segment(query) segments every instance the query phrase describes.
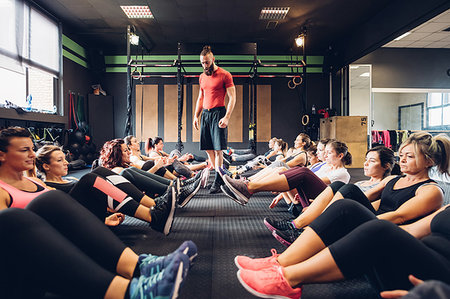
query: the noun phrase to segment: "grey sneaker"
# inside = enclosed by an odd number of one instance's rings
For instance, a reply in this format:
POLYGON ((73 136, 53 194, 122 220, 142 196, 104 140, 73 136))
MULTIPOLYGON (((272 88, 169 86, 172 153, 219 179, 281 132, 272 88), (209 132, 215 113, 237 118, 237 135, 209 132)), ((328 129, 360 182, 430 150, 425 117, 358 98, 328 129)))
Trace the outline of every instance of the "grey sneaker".
POLYGON ((247 183, 243 181, 239 180, 233 179, 227 175, 224 175, 223 179, 227 187, 243 202, 247 203, 252 194, 248 189, 247 183))
POLYGON ((221 185, 220 187, 223 193, 228 197, 237 203, 244 206, 248 203, 241 200, 239 199, 241 198, 236 197, 232 191, 225 185, 221 185))

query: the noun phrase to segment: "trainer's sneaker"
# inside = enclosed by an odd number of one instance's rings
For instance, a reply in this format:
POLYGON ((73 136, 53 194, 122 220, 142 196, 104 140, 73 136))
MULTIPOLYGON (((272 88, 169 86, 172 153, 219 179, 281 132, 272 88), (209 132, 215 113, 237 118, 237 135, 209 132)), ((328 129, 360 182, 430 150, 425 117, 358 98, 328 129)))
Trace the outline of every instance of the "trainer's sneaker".
POLYGON ((152 207, 150 211, 151 219, 150 226, 157 231, 164 233, 164 235, 169 235, 173 222, 176 205, 175 204, 176 201, 174 197, 175 191, 173 187, 172 190, 166 193, 165 200, 160 200, 156 201, 156 206, 152 207))
POLYGON ((223 179, 228 188, 242 201, 247 203, 252 194, 248 189, 247 182, 246 182, 239 180, 233 179, 227 175, 226 176, 225 174, 223 179))
POLYGON ((243 269, 256 271, 264 269, 270 267, 275 266, 279 266, 277 259, 279 255, 275 249, 271 249, 272 256, 264 258, 252 258, 245 256, 236 256, 234 260, 237 267, 241 270, 243 269))
POLYGON ((169 254, 165 256, 159 256, 148 254, 143 254, 139 255, 138 263, 141 275, 144 275, 148 277, 160 272, 169 265, 179 252, 187 255, 189 257, 190 265, 192 265, 194 260, 197 256, 197 247, 194 242, 190 241, 184 241, 176 250, 169 254))
POLYGON ((209 194, 213 194, 220 193, 221 191, 220 184, 216 182, 214 182, 210 188, 209 190, 209 194))
POLYGON ((163 270, 156 274, 149 277, 142 275, 138 278, 133 279, 130 284, 130 299, 170 298, 173 299, 178 297, 180 287, 187 274, 189 267, 189 257, 183 253, 177 253, 172 260, 163 270))
POLYGON ((244 206, 248 203, 243 201, 235 195, 226 185, 221 185, 220 188, 225 195, 237 203, 244 206))
POLYGON ((292 288, 284 276, 283 269, 280 265, 279 267, 270 267, 259 271, 245 270, 238 270, 237 275, 238 279, 245 289, 256 296, 264 298, 276 298, 297 299, 301 298, 302 288, 292 288))
POLYGON ((201 181, 197 180, 190 184, 183 187, 180 194, 179 195, 178 200, 178 204, 182 207, 183 207, 197 194, 200 189, 201 185, 201 181))
POLYGON ((233 174, 229 171, 228 170, 221 167, 218 167, 218 172, 222 179, 223 179, 224 174, 225 175, 229 175, 228 176, 232 177, 233 174))
POLYGON ((287 230, 291 228, 295 228, 292 223, 292 219, 288 219, 276 220, 267 217, 265 218, 264 219, 264 223, 268 229, 272 232, 278 230, 283 231, 287 230))
POLYGON ((206 188, 208 181, 210 173, 210 169, 211 168, 207 167, 202 170, 201 181, 201 186, 202 188, 206 188))
POLYGON ((303 228, 298 229, 296 228, 289 228, 289 229, 281 231, 277 230, 272 232, 272 235, 282 244, 288 247, 289 246, 297 239, 304 230, 303 228))

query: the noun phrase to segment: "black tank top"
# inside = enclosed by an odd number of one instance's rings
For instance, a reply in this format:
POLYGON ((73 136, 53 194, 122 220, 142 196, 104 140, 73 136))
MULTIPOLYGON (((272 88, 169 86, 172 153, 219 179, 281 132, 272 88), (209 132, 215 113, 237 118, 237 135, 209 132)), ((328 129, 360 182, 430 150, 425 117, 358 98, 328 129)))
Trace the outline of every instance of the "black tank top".
POLYGON ((397 177, 389 181, 382 192, 380 206, 377 212, 377 215, 388 212, 394 211, 398 209, 401 205, 413 197, 414 197, 416 192, 419 187, 425 184, 434 182, 431 178, 425 181, 417 183, 408 187, 393 190, 395 184, 398 180, 405 176, 397 176, 397 177))
POLYGON ((69 193, 75 185, 78 182, 76 181, 71 181, 67 183, 44 182, 47 184, 45 185, 47 185, 54 188, 58 190, 60 190, 66 193, 69 193))
MULTIPOLYGON (((301 152, 295 154, 290 156, 290 157, 287 158, 285 162, 288 162, 292 160, 299 155, 303 153, 305 153, 307 157, 307 155, 305 151, 301 151, 301 152)), ((307 162, 307 159, 306 160, 307 162)))

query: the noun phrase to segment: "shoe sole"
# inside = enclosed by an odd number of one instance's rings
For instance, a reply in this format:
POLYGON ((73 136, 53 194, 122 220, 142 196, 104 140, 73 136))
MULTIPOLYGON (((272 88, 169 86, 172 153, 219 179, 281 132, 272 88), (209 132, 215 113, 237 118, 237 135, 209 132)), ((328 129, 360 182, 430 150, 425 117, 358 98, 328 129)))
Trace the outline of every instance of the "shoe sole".
POLYGON ((163 232, 166 236, 170 233, 174 218, 174 214, 176 206, 176 200, 175 187, 172 186, 172 197, 171 208, 167 219, 164 228, 163 232))
POLYGON ((288 297, 277 295, 269 295, 258 292, 246 284, 240 276, 241 269, 240 271, 237 271, 237 277, 242 286, 249 292, 254 295, 261 298, 266 298, 285 299, 290 299, 290 297, 288 297))
POLYGON ((248 201, 249 199, 241 193, 230 184, 226 178, 223 179, 223 180, 227 186, 236 196, 237 197, 243 202, 248 203, 248 201))
POLYGON ((239 257, 237 255, 234 259, 234 262, 238 269, 240 270, 244 269, 238 262, 237 258, 239 257))
POLYGON ((198 192, 201 186, 201 183, 199 183, 195 190, 189 195, 186 198, 180 205, 180 207, 184 207, 198 192))
POLYGON ((287 247, 289 247, 292 243, 289 242, 284 239, 277 234, 275 230, 273 233, 272 231, 272 234, 278 242, 279 242, 283 245, 287 247))
MULTIPOLYGON (((237 198, 236 198, 233 196, 229 195, 226 191, 224 186, 222 185, 221 184, 220 188, 224 194, 235 202, 239 204, 240 205, 244 206, 247 204, 242 202, 237 198)), ((234 196, 234 193, 233 194, 234 196)))
POLYGON ((174 288, 172 296, 169 298, 174 299, 176 299, 177 298, 179 294, 179 290, 184 279, 187 273, 187 269, 185 269, 184 264, 181 260, 179 267, 178 265, 178 268, 176 278, 174 284, 174 288))

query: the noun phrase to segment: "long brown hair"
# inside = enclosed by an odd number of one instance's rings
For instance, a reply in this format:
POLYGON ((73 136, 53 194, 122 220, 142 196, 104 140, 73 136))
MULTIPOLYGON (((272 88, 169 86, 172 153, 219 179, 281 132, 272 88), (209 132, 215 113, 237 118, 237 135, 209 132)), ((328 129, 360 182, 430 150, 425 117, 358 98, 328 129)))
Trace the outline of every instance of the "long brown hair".
POLYGON ((100 155, 101 166, 110 169, 117 167, 122 167, 126 168, 130 166, 130 164, 123 161, 123 154, 121 145, 125 143, 123 139, 114 139, 110 141, 108 141, 104 144, 101 150, 100 155))

